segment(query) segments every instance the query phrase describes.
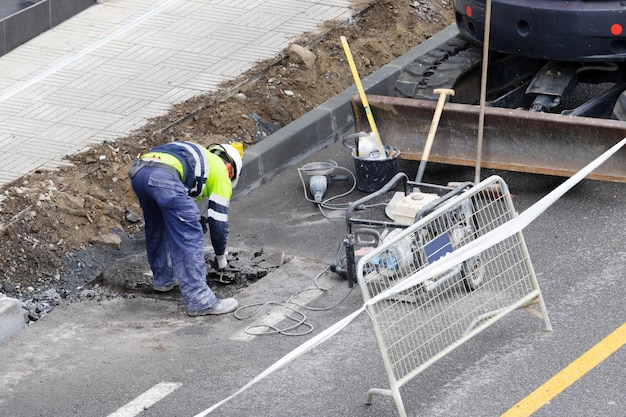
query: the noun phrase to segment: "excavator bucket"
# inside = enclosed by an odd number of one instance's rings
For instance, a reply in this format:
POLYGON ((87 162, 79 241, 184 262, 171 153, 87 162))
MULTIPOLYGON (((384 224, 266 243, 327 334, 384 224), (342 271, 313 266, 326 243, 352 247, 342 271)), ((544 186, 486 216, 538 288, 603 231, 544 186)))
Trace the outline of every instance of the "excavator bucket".
MULTIPOLYGON (((585 117, 568 116, 492 107, 486 107, 484 115, 483 144, 481 159, 481 168, 486 168, 569 177, 626 136, 626 122, 585 117)), ((427 100, 371 95, 367 95, 367 100, 382 141, 386 145, 398 147, 403 159, 420 160, 437 102, 427 100)), ((479 117, 480 107, 475 105, 447 103, 444 108, 428 160, 437 163, 466 166, 476 166, 479 117)), ((626 151, 621 150, 587 177, 598 181, 626 182, 626 151)), ((356 131, 370 131, 363 104, 356 94, 351 100, 356 131)))

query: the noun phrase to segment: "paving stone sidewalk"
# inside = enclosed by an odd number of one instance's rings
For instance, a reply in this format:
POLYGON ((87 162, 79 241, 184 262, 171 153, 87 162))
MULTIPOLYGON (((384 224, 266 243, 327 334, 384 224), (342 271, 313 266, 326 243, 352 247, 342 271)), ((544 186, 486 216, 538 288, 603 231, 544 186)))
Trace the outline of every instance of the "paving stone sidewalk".
POLYGON ((122 137, 146 124, 148 119, 166 114, 172 105, 214 90, 223 82, 237 77, 259 61, 274 57, 299 35, 319 29, 325 21, 349 19, 354 13, 350 0, 104 0, 0 58, 0 184, 4 185, 38 168, 53 168, 64 164, 63 157, 80 151, 88 145, 122 137))

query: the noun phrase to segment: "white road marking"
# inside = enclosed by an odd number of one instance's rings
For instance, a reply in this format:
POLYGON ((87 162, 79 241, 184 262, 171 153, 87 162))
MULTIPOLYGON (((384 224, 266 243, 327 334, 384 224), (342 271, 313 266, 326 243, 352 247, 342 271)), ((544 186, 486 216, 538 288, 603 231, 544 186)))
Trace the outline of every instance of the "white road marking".
POLYGON ((178 388, 183 385, 181 383, 163 382, 156 385, 116 411, 107 417, 132 417, 136 416, 147 408, 153 405, 178 388))

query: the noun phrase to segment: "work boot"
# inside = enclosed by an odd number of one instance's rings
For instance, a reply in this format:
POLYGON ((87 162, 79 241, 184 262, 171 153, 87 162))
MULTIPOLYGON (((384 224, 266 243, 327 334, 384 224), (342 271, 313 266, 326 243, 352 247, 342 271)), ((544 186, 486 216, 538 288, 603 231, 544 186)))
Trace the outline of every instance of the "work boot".
POLYGON ((236 299, 232 298, 228 298, 224 299, 219 299, 214 303, 212 307, 206 309, 193 311, 186 311, 189 316, 218 315, 223 314, 230 313, 238 308, 238 303, 236 299))
POLYGON ((156 286, 156 285, 153 287, 155 291, 160 292, 168 292, 177 287, 180 285, 178 283, 171 283, 173 284, 168 284, 161 286, 156 286))

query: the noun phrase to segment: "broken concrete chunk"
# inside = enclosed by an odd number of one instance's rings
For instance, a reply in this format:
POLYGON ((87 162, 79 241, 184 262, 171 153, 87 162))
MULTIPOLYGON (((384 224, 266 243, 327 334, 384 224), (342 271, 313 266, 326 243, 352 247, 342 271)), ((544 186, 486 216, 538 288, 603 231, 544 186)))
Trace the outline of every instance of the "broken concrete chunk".
POLYGON ((297 44, 291 44, 288 49, 289 57, 290 61, 297 63, 302 63, 309 69, 313 68, 316 59, 316 55, 308 49, 297 44))
POLYGON ((102 245, 110 247, 114 249, 121 250, 121 238, 118 234, 112 233, 107 233, 95 236, 90 239, 89 243, 91 244, 102 245))

